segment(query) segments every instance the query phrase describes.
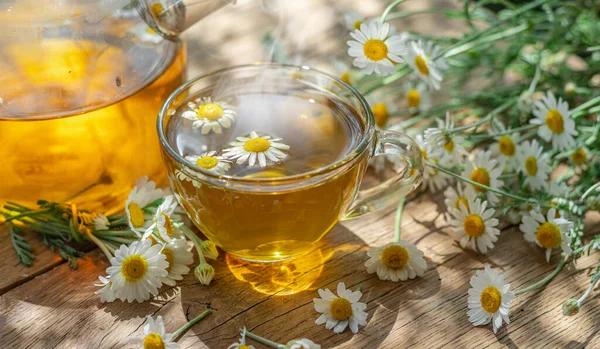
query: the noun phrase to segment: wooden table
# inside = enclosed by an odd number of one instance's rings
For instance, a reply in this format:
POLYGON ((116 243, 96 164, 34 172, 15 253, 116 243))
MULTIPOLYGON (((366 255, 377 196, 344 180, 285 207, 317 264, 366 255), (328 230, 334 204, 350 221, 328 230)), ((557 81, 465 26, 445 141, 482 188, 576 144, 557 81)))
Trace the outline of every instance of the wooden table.
MULTIPOLYGON (((594 293, 576 317, 562 317, 561 306, 564 299, 580 296, 588 286, 588 276, 597 256, 585 257, 565 268, 550 284, 536 292, 517 297, 511 309, 511 325, 502 327, 495 336, 490 326, 475 328, 467 320, 467 292, 470 276, 487 265, 502 272, 513 290, 526 287, 552 271, 558 261, 558 253, 553 254, 550 264, 546 263, 543 250, 525 241, 516 227, 505 227, 496 246, 486 257, 461 249, 453 239, 445 216, 442 196, 425 194, 407 202, 402 222, 402 238, 424 250, 429 269, 422 278, 399 283, 383 281, 365 271, 366 252, 369 245, 381 245, 393 240, 394 208, 338 225, 329 233, 312 256, 295 262, 264 267, 241 265, 221 256, 215 264, 216 276, 211 286, 201 286, 191 273, 176 287, 163 287, 157 299, 140 304, 120 303, 101 304, 92 284, 109 264, 99 251, 93 249, 75 271, 40 244, 33 246, 38 257, 33 267, 25 268, 18 263, 5 228, 0 229, 0 252, 4 259, 0 267, 0 348, 122 348, 130 337, 141 335, 146 315, 163 315, 168 332, 173 331, 209 307, 214 312, 189 330, 180 342, 183 348, 225 348, 238 338, 238 329, 245 326, 254 333, 282 343, 294 338, 307 337, 327 348, 377 348, 422 347, 426 348, 543 347, 563 348, 600 347, 600 339, 596 336, 600 323, 600 303, 594 293), (355 335, 348 331, 338 335, 313 323, 317 317, 312 301, 318 288, 334 289, 340 280, 353 289, 360 287, 364 294, 362 300, 368 304, 368 325, 355 335)), ((278 14, 264 14, 257 9, 257 3, 240 1, 240 8, 227 10, 214 15, 188 33, 191 75, 233 64, 264 60, 260 47, 260 34, 275 25, 278 14)), ((335 23, 335 12, 331 5, 321 1, 304 1, 283 13, 284 30, 280 33, 309 57, 327 57, 345 44, 332 28, 335 23)), ((449 36, 461 31, 460 25, 437 17, 421 22, 415 18, 400 24, 433 34, 443 28, 449 36)), ((600 230, 600 214, 590 214, 586 219, 586 234, 592 235, 600 230)), ((384 2, 370 1, 361 3, 362 11, 372 16, 381 12, 384 2)), ((422 1, 405 4, 414 8, 427 8, 434 1, 422 1)))

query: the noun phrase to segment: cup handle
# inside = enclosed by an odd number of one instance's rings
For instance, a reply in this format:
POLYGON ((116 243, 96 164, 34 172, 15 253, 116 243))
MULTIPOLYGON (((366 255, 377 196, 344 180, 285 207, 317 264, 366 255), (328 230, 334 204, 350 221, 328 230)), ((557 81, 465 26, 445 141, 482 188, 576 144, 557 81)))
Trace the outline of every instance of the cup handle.
POLYGON ((423 157, 420 149, 413 139, 402 133, 391 131, 376 131, 377 142, 373 156, 398 155, 402 158, 402 162, 407 165, 399 169, 395 176, 376 186, 368 189, 359 191, 352 206, 341 220, 345 220, 357 217, 391 205, 397 202, 419 186, 422 180, 423 172, 423 157))

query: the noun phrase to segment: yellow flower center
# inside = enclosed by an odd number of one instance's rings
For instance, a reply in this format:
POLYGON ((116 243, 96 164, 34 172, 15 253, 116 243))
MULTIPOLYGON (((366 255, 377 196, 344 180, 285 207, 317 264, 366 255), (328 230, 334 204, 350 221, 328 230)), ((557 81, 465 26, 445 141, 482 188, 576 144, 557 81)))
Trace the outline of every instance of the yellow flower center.
POLYGON ((261 137, 257 137, 249 140, 244 143, 244 150, 248 152, 252 152, 257 153, 264 152, 269 149, 271 145, 270 141, 261 137))
POLYGON ((476 214, 471 215, 466 217, 463 224, 464 229, 466 234, 471 237, 476 238, 482 236, 485 231, 485 226, 484 222, 480 216, 476 214))
POLYGON ((455 208, 460 210, 460 203, 462 202, 468 212, 469 210, 468 200, 464 197, 460 197, 456 200, 455 204, 455 208))
POLYGON ((382 40, 376 39, 370 39, 365 42, 363 50, 365 55, 369 60, 374 61, 379 61, 387 58, 388 51, 388 47, 382 40))
POLYGON ((152 13, 155 17, 159 17, 162 13, 164 11, 164 7, 160 2, 156 2, 158 3, 154 3, 151 7, 151 11, 152 13))
POLYGON ((152 333, 147 335, 144 339, 143 344, 143 348, 146 349, 164 349, 165 345, 160 335, 155 333, 152 333))
POLYGON ((454 146, 455 146, 454 142, 451 138, 450 141, 443 146, 444 149, 449 153, 450 153, 454 150, 454 146))
POLYGON ((578 148, 571 156, 571 160, 576 164, 580 165, 582 164, 586 161, 587 157, 586 151, 582 148, 578 148))
POLYGON ((374 117, 376 125, 380 127, 384 127, 386 125, 389 118, 389 112, 386 105, 382 103, 378 103, 374 105, 373 104, 372 110, 374 117))
POLYGON ((429 69, 425 60, 422 56, 416 56, 415 59, 415 65, 420 73, 423 75, 428 76, 429 74, 429 69))
POLYGON ((340 79, 349 85, 352 85, 350 81, 350 73, 346 71, 340 77, 340 79))
POLYGON ((536 233, 536 238, 539 243, 545 248, 553 248, 558 246, 562 242, 562 238, 559 227, 555 224, 550 222, 545 222, 538 227, 536 233))
POLYGON ((169 264, 169 265, 166 270, 169 271, 170 271, 174 263, 174 255, 172 250, 164 248, 161 253, 166 256, 166 260, 169 264))
POLYGON ((128 210, 130 214, 130 218, 132 225, 136 228, 138 228, 143 226, 145 221, 145 215, 142 209, 137 203, 131 202, 128 206, 128 210))
POLYGON ((489 313, 494 313, 498 311, 501 305, 502 301, 502 296, 500 291, 496 287, 492 286, 487 286, 482 292, 480 296, 480 302, 483 309, 489 313))
POLYGON ((238 349, 250 349, 250 347, 246 345, 240 345, 239 344, 238 349))
POLYGON ((362 26, 363 21, 359 20, 357 20, 356 22, 355 20, 353 27, 354 25, 354 29, 360 29, 361 24, 362 26))
POLYGON ((530 176, 535 176, 537 173, 537 160, 535 157, 531 156, 525 159, 525 168, 527 172, 530 176))
POLYGON ((212 103, 208 103, 203 105, 198 109, 197 113, 199 118, 206 119, 211 120, 209 121, 214 121, 218 119, 222 116, 223 116, 223 108, 220 106, 216 104, 212 103))
POLYGON ((385 248, 384 248, 382 252, 381 259, 384 265, 391 268, 401 268, 406 265, 409 259, 409 254, 405 247, 397 245, 391 245, 385 248))
POLYGON ((144 278, 147 272, 148 268, 148 264, 145 258, 138 254, 134 254, 136 255, 131 255, 125 258, 121 266, 121 272, 124 279, 131 282, 136 282, 144 278))
POLYGON ((413 108, 418 108, 420 104, 421 100, 421 97, 419 91, 415 89, 410 89, 407 93, 406 97, 407 99, 407 103, 408 107, 413 108))
POLYGON ((173 234, 173 224, 171 219, 168 214, 163 213, 160 215, 164 218, 165 222, 163 226, 165 229, 168 236, 172 236, 173 234))
MULTIPOLYGON (((488 186, 490 185, 490 177, 488 171, 484 168, 476 168, 471 174, 470 179, 475 182, 483 185, 488 186)), ((481 192, 485 192, 488 190, 487 189, 474 185, 473 186, 473 187, 476 191, 481 192)))
POLYGON ((210 169, 218 165, 219 161, 215 157, 211 156, 203 156, 196 161, 196 164, 200 167, 201 167, 205 169, 210 169))
POLYGON ((557 133, 560 134, 564 132, 564 123, 562 115, 556 109, 552 109, 547 113, 545 122, 547 126, 553 133, 557 133))
POLYGON ((154 35, 155 34, 157 34, 155 30, 153 28, 149 27, 146 29, 146 33, 154 35))
POLYGON ((511 137, 507 135, 505 135, 500 138, 498 142, 499 148, 500 153, 504 155, 505 156, 513 156, 515 153, 516 148, 514 143, 511 137))
POLYGON ((346 320, 353 314, 352 309, 351 303, 347 299, 343 298, 337 298, 330 303, 330 311, 334 319, 341 321, 346 320))

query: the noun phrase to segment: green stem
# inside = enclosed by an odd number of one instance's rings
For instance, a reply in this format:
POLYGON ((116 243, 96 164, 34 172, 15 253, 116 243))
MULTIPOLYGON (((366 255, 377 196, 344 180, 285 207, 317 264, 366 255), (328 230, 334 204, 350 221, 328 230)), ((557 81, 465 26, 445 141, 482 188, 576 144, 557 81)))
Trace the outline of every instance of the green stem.
POLYGON ((211 312, 211 309, 207 309, 202 313, 198 316, 191 320, 173 333, 172 336, 175 341, 177 341, 177 338, 192 326, 205 317, 211 312))
POLYGON ((105 240, 116 242, 122 244, 124 244, 129 245, 133 240, 130 239, 113 236, 102 236, 102 239, 105 240))
MULTIPOLYGON (((285 345, 283 345, 259 336, 248 331, 245 331, 245 335, 250 338, 268 346, 279 349, 285 349, 285 345)), ((240 333, 243 334, 245 330, 240 330, 240 333)))
POLYGON ((581 200, 582 201, 597 188, 600 187, 600 182, 596 183, 586 190, 586 192, 582 195, 581 200))
POLYGON ((582 296, 578 299, 578 303, 581 305, 586 299, 592 291, 595 286, 600 279, 600 274, 597 274, 595 278, 593 280, 592 278, 591 284, 582 296))
POLYGON ((591 107, 599 103, 600 103, 600 96, 598 96, 586 102, 571 110, 570 112, 572 115, 579 114, 576 116, 572 116, 575 117, 586 114, 583 112, 586 108, 591 107))
POLYGON ((398 205, 396 212, 395 221, 395 225, 394 242, 399 242, 400 240, 401 221, 403 210, 405 203, 405 198, 402 198, 398 205))
POLYGON ((529 25, 525 23, 515 27, 491 35, 480 40, 475 41, 464 44, 446 52, 444 55, 445 58, 449 58, 455 56, 459 54, 467 51, 473 48, 481 45, 487 43, 495 42, 520 33, 528 29, 529 25))
MULTIPOLYGON (((454 173, 447 169, 439 166, 427 160, 427 165, 439 171, 472 185, 480 187, 497 194, 515 199, 516 200, 524 202, 528 202, 538 204, 535 200, 522 197, 506 192, 478 183, 466 178, 454 173)), ((541 207, 551 208, 553 206, 542 204, 541 203, 541 207)))
POLYGON ((366 96, 367 95, 381 87, 387 85, 396 81, 402 78, 410 73, 410 69, 406 64, 401 67, 399 71, 384 78, 376 84, 373 86, 365 90, 365 91, 361 93, 366 96))
POLYGON ((13 220, 17 220, 24 217, 30 217, 45 214, 43 213, 47 213, 51 211, 51 209, 48 209, 44 210, 30 212, 26 212, 7 218, 6 219, 4 222, 0 223, 0 225, 1 225, 8 222, 13 220))
POLYGON ((94 235, 99 236, 136 236, 137 238, 137 234, 133 231, 129 230, 96 230, 98 231, 94 231, 94 235))
POLYGON ((541 125, 534 124, 530 124, 528 125, 527 125, 512 129, 497 133, 491 134, 481 134, 473 135, 469 136, 469 139, 474 140, 483 140, 493 138, 498 136, 509 135, 514 133, 531 129, 537 128, 541 125))
POLYGON ((561 256, 561 260, 553 272, 547 276, 543 279, 526 288, 519 290, 515 292, 515 295, 519 295, 532 290, 536 288, 544 285, 553 279, 560 271, 564 266, 566 261, 566 260, 565 256, 561 256))
POLYGON ((94 183, 87 186, 73 194, 62 200, 57 203, 61 204, 64 203, 80 195, 89 190, 95 186, 99 184, 100 183, 94 183))
POLYGON ((503 104, 491 111, 477 122, 450 130, 452 132, 458 132, 466 130, 473 127, 477 127, 487 122, 492 119, 496 114, 500 113, 515 104, 515 100, 509 100, 509 101, 503 104))
POLYGON ((386 18, 391 10, 395 7, 407 0, 396 0, 387 7, 384 11, 380 19, 380 23, 384 23, 386 18))
POLYGON ((102 251, 106 256, 109 261, 113 256, 109 251, 105 244, 97 238, 88 230, 88 232, 87 234, 90 240, 94 242, 102 251))
POLYGON ((183 233, 194 245, 197 251, 199 258, 199 264, 207 263, 206 262, 206 260, 203 254, 202 249, 202 240, 197 237, 195 233, 190 230, 187 226, 183 225, 181 225, 180 229, 181 229, 183 233))

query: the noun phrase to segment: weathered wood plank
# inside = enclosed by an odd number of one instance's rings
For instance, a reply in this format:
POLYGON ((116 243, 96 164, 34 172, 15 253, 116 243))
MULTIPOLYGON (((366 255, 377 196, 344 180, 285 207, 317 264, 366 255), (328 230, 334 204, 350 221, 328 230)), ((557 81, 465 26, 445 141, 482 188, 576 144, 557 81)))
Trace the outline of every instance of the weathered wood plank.
MULTIPOLYGON (((542 250, 524 241, 520 233, 514 227, 504 231, 499 243, 487 257, 464 251, 448 236, 449 230, 428 195, 407 204, 403 221, 403 239, 417 243, 428 258, 429 269, 423 278, 397 284, 383 281, 365 272, 367 244, 382 244, 392 240, 394 209, 336 226, 321 245, 321 253, 325 258, 310 271, 299 275, 296 279, 313 281, 306 289, 291 296, 284 296, 285 289, 273 294, 263 293, 272 279, 285 285, 285 273, 261 271, 262 275, 245 276, 256 285, 237 280, 222 256, 215 264, 217 275, 210 287, 200 286, 191 274, 175 289, 163 288, 160 299, 140 304, 124 304, 117 302, 103 306, 93 294, 93 280, 107 267, 107 262, 96 253, 81 263, 79 271, 74 272, 62 265, 8 292, 0 298, 2 312, 1 341, 6 347, 29 348, 101 348, 122 347, 130 336, 139 334, 146 315, 164 315, 168 329, 174 330, 185 323, 185 313, 192 317, 210 306, 215 311, 185 335, 181 342, 183 348, 224 348, 236 339, 238 328, 244 326, 256 333, 282 343, 295 337, 308 337, 328 347, 394 348, 414 345, 434 348, 446 346, 461 347, 511 346, 536 347, 584 347, 586 342, 591 346, 599 340, 593 337, 597 331, 595 319, 600 313, 600 304, 593 297, 579 315, 571 318, 562 317, 560 307, 565 298, 581 295, 587 286, 587 273, 595 260, 594 256, 581 259, 576 267, 564 271, 547 287, 538 293, 519 296, 513 305, 511 316, 512 323, 494 335, 489 328, 474 328, 467 322, 466 311, 468 281, 474 271, 488 264, 503 271, 508 282, 517 289, 528 285, 549 273, 557 262, 557 255, 553 256, 551 265, 546 264, 542 250), (317 288, 327 287, 333 289, 340 280, 352 288, 361 287, 364 301, 368 303, 369 324, 354 336, 349 332, 337 335, 313 323, 317 316, 312 304, 317 288), (319 269, 323 268, 317 277, 310 275, 319 269), (421 223, 433 220, 433 227, 421 223)), ((591 230, 600 228, 600 220, 597 215, 587 222, 591 230)))

